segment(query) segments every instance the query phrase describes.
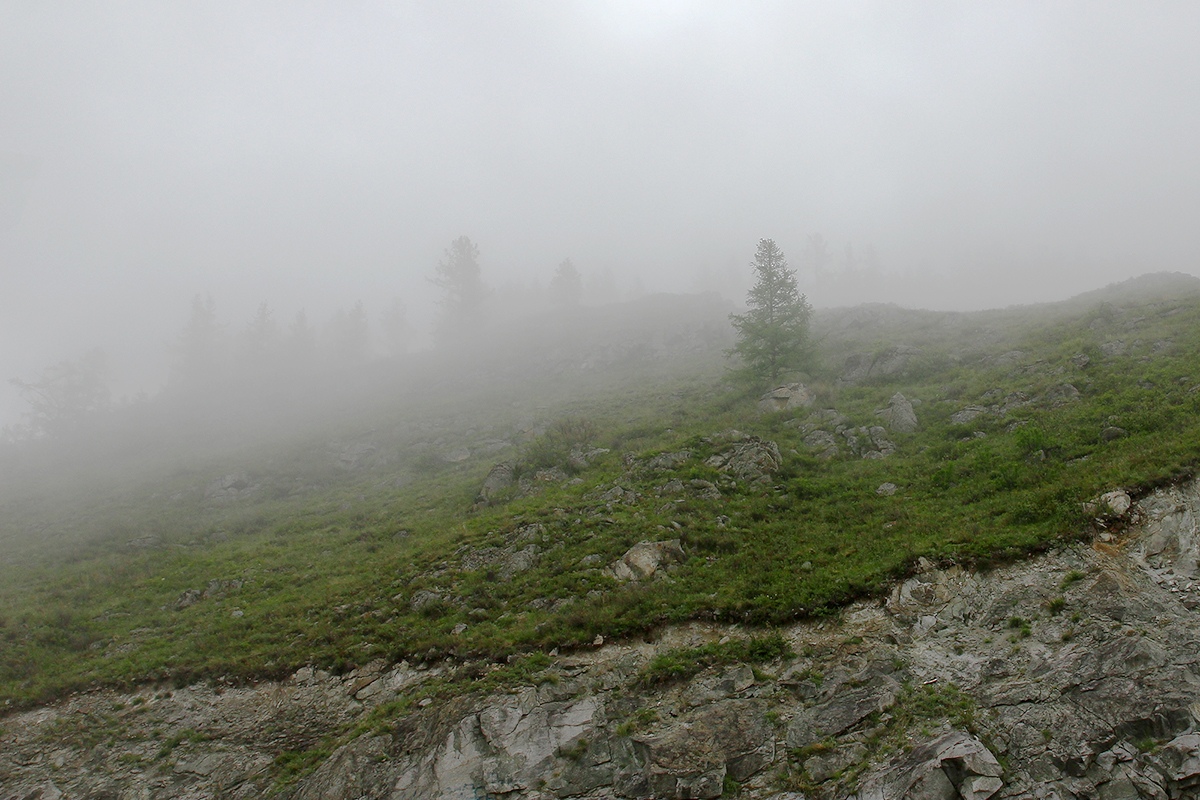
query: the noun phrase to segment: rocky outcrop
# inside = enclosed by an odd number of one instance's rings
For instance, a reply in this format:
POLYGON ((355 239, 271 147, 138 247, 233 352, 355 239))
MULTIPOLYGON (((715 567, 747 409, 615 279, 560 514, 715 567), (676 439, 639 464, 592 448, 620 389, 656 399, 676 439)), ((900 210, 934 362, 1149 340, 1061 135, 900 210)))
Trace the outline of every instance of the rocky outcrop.
MULTIPOLYGON (((896 451, 896 444, 889 438, 887 430, 881 425, 863 426, 851 426, 846 416, 833 409, 826 409, 810 415, 806 421, 792 421, 805 434, 804 441, 805 445, 817 452, 818 457, 825 460, 837 457, 844 447, 854 456, 866 459, 886 458, 896 451)), ((904 431, 911 428, 915 431, 916 417, 911 405, 900 393, 893 396, 889 407, 878 412, 895 430, 904 431)))
POLYGON ((462 569, 468 571, 487 569, 499 582, 507 582, 516 575, 532 568, 538 561, 542 549, 536 544, 529 544, 519 548, 514 545, 506 547, 485 547, 479 548, 465 547, 460 550, 462 569))
POLYGON ((916 431, 918 427, 918 421, 912 403, 901 393, 897 392, 890 399, 887 407, 876 412, 885 422, 888 428, 897 433, 911 433, 916 431))
MULTIPOLYGON (((1117 490, 1098 499, 1093 510, 1104 539, 1064 547, 1029 561, 979 572, 924 561, 883 599, 851 605, 836 619, 797 624, 780 631, 796 655, 760 664, 718 663, 676 683, 650 684, 642 678, 655 658, 669 654, 673 664, 749 633, 737 627, 700 622, 663 629, 650 641, 612 642, 553 657, 530 685, 472 693, 473 680, 504 665, 439 663, 435 666, 374 661, 340 677, 306 667, 283 681, 241 687, 224 684, 81 693, 50 706, 0 717, 0 798, 52 797, 249 798, 267 794, 293 758, 308 753, 314 768, 286 786, 282 797, 331 800, 494 797, 509 800, 595 800, 739 796, 748 800, 848 799, 1189 798, 1200 793, 1200 483, 1191 482, 1135 498, 1117 490), (455 681, 466 693, 444 692, 455 681)), ((497 569, 532 543, 516 540, 481 561, 497 569)), ((679 543, 649 541, 625 554, 639 564, 638 548, 674 552, 679 543)))
POLYGON ((234 473, 222 476, 209 483, 205 489, 204 496, 206 500, 221 504, 231 503, 248 498, 256 494, 260 487, 252 481, 250 477, 244 473, 234 473))
POLYGON ((918 348, 905 345, 898 345, 879 353, 869 354, 855 354, 848 357, 844 364, 840 382, 848 384, 858 383, 871 379, 885 379, 902 375, 920 352, 918 348))
POLYGON ((481 508, 497 503, 511 490, 516 481, 514 468, 511 462, 501 462, 490 469, 481 486, 475 500, 476 507, 481 508))
POLYGON ((341 468, 349 470, 356 470, 361 469, 369 465, 379 449, 376 443, 370 439, 346 443, 331 443, 331 448, 335 453, 337 464, 341 468))
POLYGON ((760 399, 758 405, 759 411, 763 413, 773 413, 811 407, 815 401, 815 394, 801 383, 793 383, 775 389, 763 395, 760 399))
POLYGON ((1074 385, 1067 383, 1052 386, 1039 396, 1032 397, 1021 391, 1011 392, 1001 397, 999 390, 992 390, 984 394, 982 399, 992 403, 969 405, 952 414, 949 420, 955 425, 965 425, 981 417, 989 416, 1002 419, 1015 411, 1032 406, 1040 406, 1051 407, 1065 405, 1080 399, 1080 393, 1074 385))
POLYGON ((1003 770, 996 758, 979 740, 960 731, 950 731, 931 740, 922 742, 872 774, 864 781, 856 800, 889 800, 893 798, 907 798, 911 800, 988 800, 1003 788, 1003 770))
POLYGON ((783 460, 777 444, 771 441, 752 436, 747 436, 727 450, 708 459, 706 463, 737 479, 753 482, 762 482, 768 480, 770 475, 778 471, 782 466, 783 460))
POLYGON ((885 458, 895 452, 895 443, 887 436, 887 432, 881 425, 855 428, 845 428, 837 432, 842 436, 847 447, 853 455, 866 459, 878 459, 885 458))
POLYGON ((678 538, 664 541, 651 542, 647 541, 640 542, 632 547, 619 559, 610 566, 609 571, 615 579, 622 582, 637 581, 651 578, 668 567, 686 562, 686 555, 678 538))

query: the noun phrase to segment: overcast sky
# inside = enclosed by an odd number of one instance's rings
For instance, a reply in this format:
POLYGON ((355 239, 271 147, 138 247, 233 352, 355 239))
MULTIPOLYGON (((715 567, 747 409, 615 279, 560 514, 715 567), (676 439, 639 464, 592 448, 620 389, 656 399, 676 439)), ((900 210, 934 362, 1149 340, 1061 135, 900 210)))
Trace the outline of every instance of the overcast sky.
MULTIPOLYGON (((610 269, 620 285, 653 291, 701 289, 730 268, 743 275, 759 237, 772 237, 795 262, 809 233, 822 232, 839 258, 847 241, 861 254, 872 247, 888 280, 863 287, 863 298, 938 308, 973 308, 1055 299, 1148 271, 1197 271, 1200 261, 1200 3, 1131 2, 593 2, 60 2, 5 0, 0 18, 0 378, 33 377, 44 365, 102 345, 129 386, 153 378, 196 293, 211 293, 224 323, 240 327, 264 299, 284 322, 302 307, 317 320, 360 299, 372 316, 398 295, 425 325, 433 289, 426 280, 448 242, 465 233, 478 243, 486 281, 544 283, 568 255, 586 276, 610 269)), ((0 423, 13 420, 12 393, 0 396, 0 423)), ((809 288, 816 305, 848 300, 809 288)))

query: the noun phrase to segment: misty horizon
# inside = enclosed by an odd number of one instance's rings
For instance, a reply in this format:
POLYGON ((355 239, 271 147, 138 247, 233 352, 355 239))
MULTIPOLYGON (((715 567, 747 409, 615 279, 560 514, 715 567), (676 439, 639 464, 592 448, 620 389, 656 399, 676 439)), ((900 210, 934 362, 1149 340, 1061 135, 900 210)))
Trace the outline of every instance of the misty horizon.
POLYGON ((539 296, 564 258, 616 300, 660 292, 716 292, 734 305, 743 302, 756 241, 776 239, 817 308, 880 301, 918 308, 968 310, 1059 300, 1149 271, 1200 272, 1191 221, 1200 207, 1200 162, 1191 143, 1198 55, 1191 42, 1200 10, 1190 6, 990 4, 958 5, 689 4, 662 2, 507 8, 483 4, 78 6, 66 11, 29 3, 7 7, 0 31, 0 98, 8 111, 0 125, 0 258, 6 290, 0 297, 0 425, 16 421, 22 405, 7 383, 99 346, 111 360, 115 395, 159 389, 193 297, 213 296, 220 322, 236 333, 265 302, 284 326, 302 309, 318 327, 359 302, 374 326, 396 299, 405 305, 418 347, 433 321, 437 291, 429 280, 451 239, 466 234, 479 246, 484 281, 502 298, 539 296), (830 243, 829 275, 863 273, 868 253, 875 278, 815 281, 802 270, 807 237, 819 233, 830 243))

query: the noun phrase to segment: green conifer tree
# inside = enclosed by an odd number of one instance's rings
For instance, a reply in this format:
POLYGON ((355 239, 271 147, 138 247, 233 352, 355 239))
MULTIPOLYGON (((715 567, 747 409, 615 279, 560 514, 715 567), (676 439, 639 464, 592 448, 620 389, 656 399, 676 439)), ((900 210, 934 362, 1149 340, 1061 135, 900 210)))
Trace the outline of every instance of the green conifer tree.
POLYGON ((802 369, 810 359, 809 323, 812 309, 805 296, 798 291, 795 272, 789 269, 783 253, 772 239, 760 239, 752 265, 757 281, 747 295, 747 313, 729 317, 737 333, 737 342, 728 354, 741 360, 745 375, 752 380, 777 384, 785 373, 802 369))

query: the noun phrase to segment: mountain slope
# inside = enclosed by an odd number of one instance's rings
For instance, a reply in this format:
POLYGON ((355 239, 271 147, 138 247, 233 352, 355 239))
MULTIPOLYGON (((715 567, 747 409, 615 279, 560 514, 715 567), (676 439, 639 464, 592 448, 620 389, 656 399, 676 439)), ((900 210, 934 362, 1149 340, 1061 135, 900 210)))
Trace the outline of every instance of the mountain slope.
MULTIPOLYGON (((11 553, 0 590, 0 691, 7 704, 30 704, 89 687, 281 678, 307 666, 345 675, 373 663, 460 664, 491 675, 489 664, 541 664, 548 651, 563 653, 688 622, 778 625, 831 614, 858 598, 881 595, 923 563, 986 566, 1091 536, 1094 516, 1082 504, 1117 485, 1138 496, 1192 473, 1200 440, 1200 304, 1194 280, 1155 278, 1063 304, 972 314, 945 314, 876 307, 823 312, 817 320, 824 363, 805 379, 812 404, 764 414, 754 393, 723 384, 724 310, 710 303, 664 298, 610 316, 597 311, 569 336, 534 324, 498 345, 465 353, 451 373, 408 371, 361 381, 377 388, 318 429, 177 462, 154 479, 94 486, 77 498, 39 484, 6 493, 3 546, 11 553)), ((488 686, 522 680, 524 670, 501 668, 488 686)), ((447 690, 451 696, 475 689, 469 682, 447 690)))
POLYGON ((1200 692, 1194 654, 1200 646, 1200 593, 1195 556, 1200 539, 1200 483, 1160 488, 1103 519, 1123 533, 1056 548, 1043 556, 982 572, 924 563, 880 601, 854 603, 836 618, 753 632, 736 625, 695 622, 665 629, 652 637, 493 664, 370 662, 342 676, 306 666, 281 681, 234 687, 224 680, 184 687, 146 686, 130 693, 105 690, 79 694, 42 709, 5 716, 0 753, 0 788, 11 797, 95 796, 104 792, 163 798, 279 796, 306 799, 469 797, 547 798, 741 797, 751 799, 840 798, 1191 797, 1200 781, 1200 738, 1192 733, 1200 692))

